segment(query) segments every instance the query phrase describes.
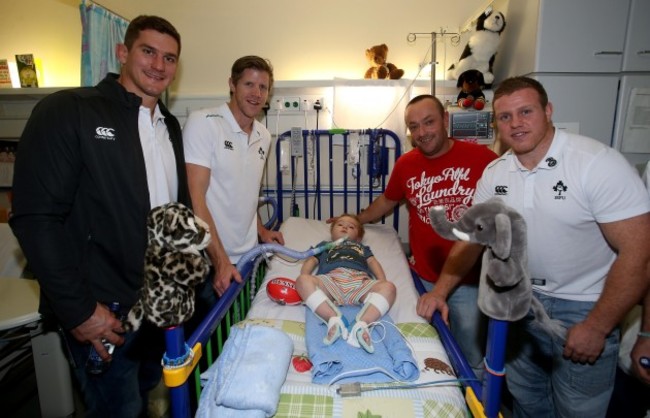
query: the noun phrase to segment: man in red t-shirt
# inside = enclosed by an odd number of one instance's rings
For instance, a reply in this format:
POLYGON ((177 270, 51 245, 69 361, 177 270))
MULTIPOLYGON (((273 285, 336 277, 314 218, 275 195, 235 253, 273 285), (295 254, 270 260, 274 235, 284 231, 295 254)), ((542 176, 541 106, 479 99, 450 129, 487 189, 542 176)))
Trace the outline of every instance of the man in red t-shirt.
POLYGON ((428 216, 430 209, 435 206, 445 206, 448 219, 456 222, 471 204, 477 182, 488 163, 497 158, 496 154, 485 146, 455 140, 447 136, 448 114, 438 99, 430 95, 420 95, 411 100, 405 109, 405 122, 411 134, 413 149, 401 156, 395 164, 386 191, 372 202, 370 206, 358 215, 362 223, 372 222, 391 212, 402 200, 407 202, 409 213, 409 237, 411 253, 410 264, 422 281, 428 291, 418 300, 417 313, 429 321, 436 310, 440 311, 446 322, 449 317, 451 331, 478 377, 482 377, 486 323, 477 306, 479 262, 456 289, 450 289, 436 283, 453 242, 442 238, 431 227, 428 216))

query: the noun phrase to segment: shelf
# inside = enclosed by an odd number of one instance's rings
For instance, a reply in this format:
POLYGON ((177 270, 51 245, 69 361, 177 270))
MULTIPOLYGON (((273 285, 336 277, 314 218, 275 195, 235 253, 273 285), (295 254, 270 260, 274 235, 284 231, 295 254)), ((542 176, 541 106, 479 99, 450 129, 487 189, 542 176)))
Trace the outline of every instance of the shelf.
POLYGON ((34 107, 41 99, 50 94, 66 88, 66 87, 50 87, 46 88, 4 88, 0 89, 0 140, 12 139, 17 140, 21 135, 34 107))
POLYGON ((0 88, 0 101, 4 101, 9 100, 13 101, 32 100, 37 100, 43 97, 55 92, 64 89, 71 88, 73 87, 46 87, 42 88, 0 88))

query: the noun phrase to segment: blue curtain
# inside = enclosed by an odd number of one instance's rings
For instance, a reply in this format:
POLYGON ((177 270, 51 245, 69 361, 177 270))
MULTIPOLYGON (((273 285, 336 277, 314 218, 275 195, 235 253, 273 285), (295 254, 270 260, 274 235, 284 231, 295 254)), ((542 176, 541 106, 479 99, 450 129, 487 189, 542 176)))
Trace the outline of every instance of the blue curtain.
POLYGON ((96 4, 84 1, 80 5, 82 28, 81 69, 81 86, 93 86, 103 79, 108 72, 119 73, 120 65, 116 55, 116 45, 123 42, 129 21, 96 4))

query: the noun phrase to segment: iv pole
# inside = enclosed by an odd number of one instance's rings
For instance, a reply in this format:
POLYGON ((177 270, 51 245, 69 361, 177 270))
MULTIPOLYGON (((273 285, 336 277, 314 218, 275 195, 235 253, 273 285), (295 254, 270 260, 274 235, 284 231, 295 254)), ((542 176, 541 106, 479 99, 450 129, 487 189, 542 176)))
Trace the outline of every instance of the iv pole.
POLYGON ((436 63, 437 65, 436 55, 437 57, 436 45, 437 35, 458 35, 458 33, 450 33, 442 31, 439 33, 435 32, 425 33, 409 33, 407 36, 407 42, 415 42, 418 35, 427 35, 431 37, 431 67, 430 74, 431 82, 430 91, 432 96, 435 96, 436 63))
MULTIPOLYGON (((441 28, 439 33, 434 32, 428 33, 409 33, 407 36, 407 42, 411 43, 416 41, 418 35, 427 35, 431 36, 431 95, 435 96, 435 77, 436 73, 435 66, 437 64, 436 57, 436 43, 437 35, 456 35, 460 36, 460 33, 452 33, 446 32, 441 28)), ((490 14, 494 10, 490 4, 482 13, 486 16, 490 14)), ((471 24, 475 24, 474 20, 471 24)), ((462 30, 463 34, 466 31, 462 30)))

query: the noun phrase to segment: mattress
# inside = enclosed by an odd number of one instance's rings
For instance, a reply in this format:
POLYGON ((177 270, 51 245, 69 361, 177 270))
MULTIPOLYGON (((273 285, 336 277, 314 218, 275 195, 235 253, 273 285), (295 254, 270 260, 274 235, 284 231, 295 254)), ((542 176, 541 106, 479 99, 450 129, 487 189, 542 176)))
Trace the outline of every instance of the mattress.
MULTIPOLYGON (((374 390, 363 391, 360 396, 343 397, 337 394, 338 384, 326 385, 313 384, 310 371, 301 370, 299 362, 291 362, 285 383, 282 387, 276 417, 323 417, 374 416, 407 418, 412 417, 468 417, 468 411, 460 388, 447 355, 434 328, 414 312, 418 296, 412 281, 406 257, 399 239, 393 228, 386 225, 365 225, 366 232, 363 242, 370 247, 386 273, 386 277, 396 285, 398 298, 388 313, 406 339, 407 343, 412 349, 420 370, 419 378, 411 382, 395 382, 380 384, 365 384, 364 388, 374 390), (394 388, 405 385, 418 386, 407 388, 394 388)), ((267 273, 263 284, 254 299, 250 310, 244 322, 277 328, 285 332, 293 342, 293 358, 298 359, 307 355, 305 339, 305 309, 304 305, 282 306, 269 299, 265 291, 265 284, 270 280, 277 277, 297 278, 302 262, 274 256, 269 260, 267 273)), ((320 241, 329 239, 329 225, 324 222, 299 218, 288 218, 281 227, 286 247, 299 251, 305 251, 320 241)))

